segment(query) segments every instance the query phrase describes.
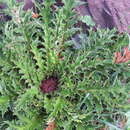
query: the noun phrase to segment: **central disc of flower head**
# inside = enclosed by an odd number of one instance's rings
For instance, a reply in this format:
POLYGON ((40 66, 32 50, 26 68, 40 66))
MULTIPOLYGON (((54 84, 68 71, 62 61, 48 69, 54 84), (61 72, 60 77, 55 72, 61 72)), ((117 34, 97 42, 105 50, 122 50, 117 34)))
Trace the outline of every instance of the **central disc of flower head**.
POLYGON ((40 84, 40 88, 41 92, 45 93, 49 93, 55 91, 56 90, 58 85, 58 81, 57 78, 53 77, 50 77, 42 81, 41 86, 40 84))

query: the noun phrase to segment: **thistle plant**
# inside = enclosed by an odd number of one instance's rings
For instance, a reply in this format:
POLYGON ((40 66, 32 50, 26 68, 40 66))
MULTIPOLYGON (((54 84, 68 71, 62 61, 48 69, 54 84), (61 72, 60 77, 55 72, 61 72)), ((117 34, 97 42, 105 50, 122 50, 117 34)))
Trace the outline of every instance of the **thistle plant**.
POLYGON ((63 0, 63 7, 56 7, 56 9, 51 8, 55 1, 45 0, 43 5, 35 4, 39 11, 39 17, 35 19, 31 17, 31 11, 26 12, 26 13, 19 9, 19 22, 17 23, 14 19, 5 25, 3 45, 0 54, 0 113, 1 129, 18 130, 41 130, 47 128, 47 121, 52 121, 56 124, 54 129, 59 130, 63 129, 68 130, 90 130, 103 128, 111 123, 114 125, 116 119, 121 119, 125 117, 124 111, 125 113, 129 107, 127 100, 129 97, 129 68, 128 63, 114 64, 112 60, 114 52, 123 46, 127 42, 127 38, 124 34, 123 36, 117 35, 115 30, 103 30, 99 29, 95 32, 90 29, 88 34, 82 34, 81 29, 74 26, 78 19, 74 11, 76 4, 74 0, 63 0), (74 42, 71 38, 78 32, 80 32, 79 36, 80 38, 80 49, 74 49, 74 42), (125 80, 125 83, 121 82, 125 80))

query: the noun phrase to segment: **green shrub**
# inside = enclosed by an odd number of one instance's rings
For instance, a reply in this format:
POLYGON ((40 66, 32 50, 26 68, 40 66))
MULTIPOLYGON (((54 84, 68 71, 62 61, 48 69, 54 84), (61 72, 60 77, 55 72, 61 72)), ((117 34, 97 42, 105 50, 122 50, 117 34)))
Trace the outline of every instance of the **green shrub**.
POLYGON ((42 8, 38 5, 37 5, 40 11, 38 19, 31 19, 31 12, 26 13, 21 11, 19 18, 19 22, 13 21, 7 23, 4 32, 5 37, 3 43, 4 43, 0 54, 0 93, 1 129, 15 130, 41 130, 46 127, 47 121, 54 120, 56 125, 57 130, 65 129, 66 130, 89 130, 98 129, 115 122, 115 119, 119 119, 124 117, 124 112, 130 107, 127 104, 129 89, 129 70, 128 63, 118 64, 113 64, 113 53, 118 50, 127 43, 127 39, 126 35, 117 35, 115 30, 104 30, 99 29, 95 32, 90 29, 88 35, 80 33, 81 42, 79 50, 74 48, 74 41, 69 39, 78 31, 82 30, 78 28, 74 28, 74 25, 78 19, 72 10, 75 5, 74 0, 64 0, 64 7, 57 7, 56 12, 50 7, 53 3, 48 0, 46 0, 42 8), (54 81, 46 81, 51 77, 56 78, 58 83, 55 91, 44 93, 40 88, 43 80, 46 83, 45 86, 54 85, 54 81))

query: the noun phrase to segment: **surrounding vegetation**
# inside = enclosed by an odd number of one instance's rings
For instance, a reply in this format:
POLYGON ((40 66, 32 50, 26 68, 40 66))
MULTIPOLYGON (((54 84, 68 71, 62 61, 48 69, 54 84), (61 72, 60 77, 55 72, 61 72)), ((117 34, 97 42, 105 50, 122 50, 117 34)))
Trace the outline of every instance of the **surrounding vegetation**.
POLYGON ((86 28, 87 33, 83 33, 82 28, 77 27, 75 26, 78 20, 88 23, 87 20, 89 20, 89 24, 94 25, 91 21, 89 17, 80 17, 75 14, 74 7, 81 3, 76 3, 75 0, 63 0, 65 6, 53 8, 52 6, 55 1, 45 0, 43 5, 36 4, 38 11, 39 18, 32 18, 31 10, 26 12, 22 11, 21 6, 10 2, 9 7, 5 13, 12 15, 12 21, 1 23, 0 28, 0 83, 0 130, 42 130, 47 128, 47 122, 54 122, 56 130, 99 130, 102 128, 113 130, 120 130, 123 124, 123 129, 127 130, 129 126, 127 121, 129 113, 128 111, 130 107, 128 101, 129 97, 130 75, 130 68, 128 62, 126 63, 117 64, 113 62, 114 52, 121 51, 123 47, 128 45, 129 42, 127 34, 118 34, 115 29, 111 30, 97 29, 95 32, 91 26, 89 30, 86 28), (78 34, 80 40, 77 43, 74 37, 78 34), (121 122, 125 122, 125 125, 121 122))

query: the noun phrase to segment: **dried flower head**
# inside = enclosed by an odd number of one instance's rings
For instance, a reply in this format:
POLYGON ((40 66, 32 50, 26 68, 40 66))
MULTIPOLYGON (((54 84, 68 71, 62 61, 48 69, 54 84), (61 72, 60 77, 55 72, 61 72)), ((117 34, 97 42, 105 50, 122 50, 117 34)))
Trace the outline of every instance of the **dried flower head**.
POLYGON ((38 18, 40 16, 36 13, 32 12, 32 18, 38 18))
POLYGON ((40 86, 40 90, 44 93, 48 93, 52 92, 56 90, 58 85, 58 81, 56 77, 50 77, 47 79, 43 80, 40 86))
POLYGON ((56 125, 54 121, 56 119, 53 118, 51 120, 50 118, 48 122, 47 123, 47 125, 48 125, 45 130, 54 130, 56 127, 56 125))
POLYGON ((50 122, 49 121, 48 126, 45 130, 54 130, 55 128, 55 123, 54 122, 50 122))
POLYGON ((17 24, 21 23, 20 12, 21 11, 17 8, 13 8, 11 11, 13 18, 15 23, 17 24))
POLYGON ((120 63, 124 63, 130 60, 130 52, 128 48, 129 47, 125 47, 124 49, 123 47, 123 55, 121 55, 121 52, 115 52, 114 55, 114 63, 119 64, 120 63))

